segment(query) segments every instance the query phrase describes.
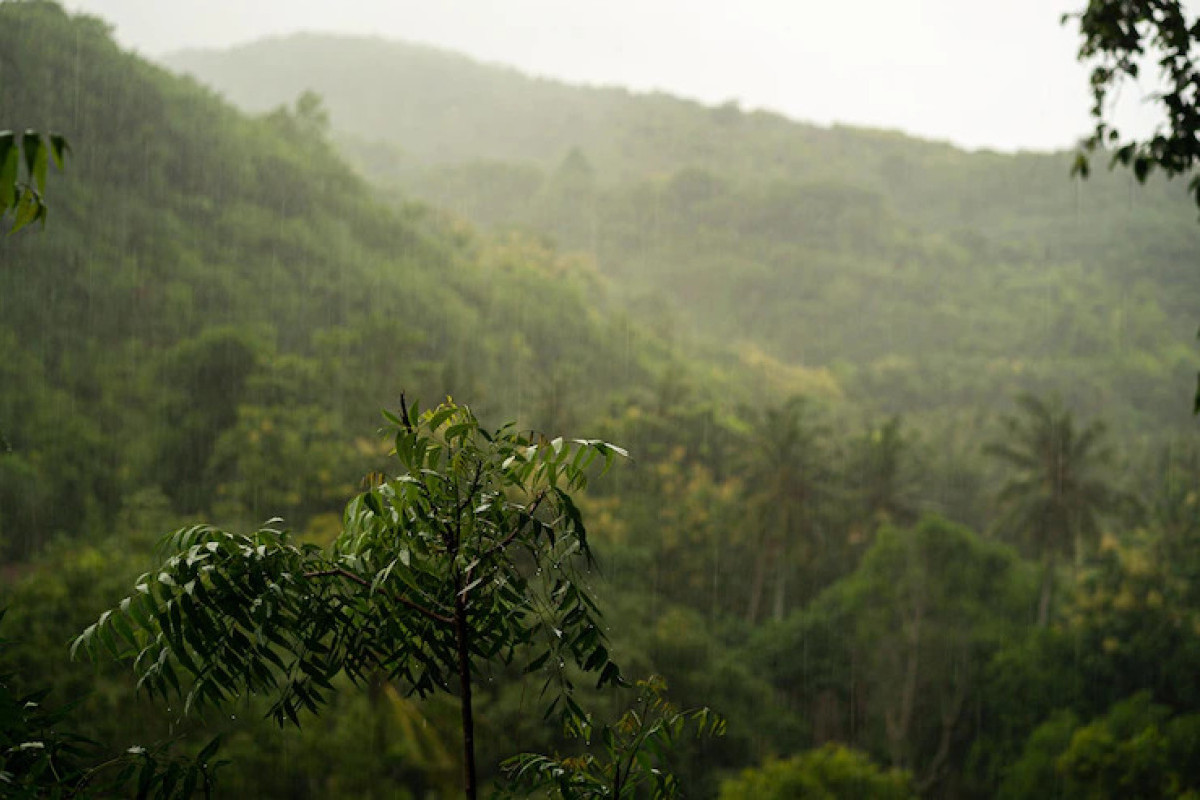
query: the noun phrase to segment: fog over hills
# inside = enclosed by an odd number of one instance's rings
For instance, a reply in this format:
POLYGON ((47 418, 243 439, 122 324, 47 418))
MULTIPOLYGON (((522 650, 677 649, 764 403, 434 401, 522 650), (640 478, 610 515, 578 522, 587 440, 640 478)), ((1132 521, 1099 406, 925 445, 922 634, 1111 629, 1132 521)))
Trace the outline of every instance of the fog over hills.
MULTIPOLYGON (((1086 66, 1076 61, 1076 24, 1061 17, 1079 10, 1076 0, 1011 0, 1001 8, 958 0, 923 0, 918 5, 872 0, 851 4, 747 0, 737 6, 669 0, 561 3, 550 0, 510 0, 500 5, 478 2, 432 4, 411 0, 346 0, 337 4, 275 0, 172 0, 170 4, 130 0, 73 0, 70 5, 111 19, 119 42, 154 57, 186 48, 216 48, 304 31, 373 36, 425 43, 470 55, 484 62, 511 65, 531 75, 591 86, 626 86, 641 92, 663 92, 716 105, 734 99, 749 108, 775 110, 797 119, 903 130, 972 148, 992 147, 1007 151, 1067 147, 1089 127, 1086 66)), ((1123 130, 1147 131, 1150 113, 1140 101, 1154 87, 1146 86, 1124 92, 1118 111, 1123 130)))
MULTIPOLYGON (((0 239, 0 741, 0 785, 24 796, 132 796, 107 783, 174 800, 193 796, 195 764, 218 771, 214 797, 401 799, 460 796, 474 748, 482 796, 506 789, 505 758, 582 777, 586 796, 628 797, 632 773, 700 800, 812 797, 917 798, 1200 797, 1200 436, 1190 408, 1196 380, 1200 226, 1182 185, 1101 171, 1085 183, 1068 178, 1069 153, 977 153, 888 131, 814 125, 740 107, 539 80, 439 50, 350 35, 296 35, 154 63, 123 47, 109 23, 44 0, 0 0, 0 127, 62 132, 73 152, 44 182, 49 220, 0 239), (628 739, 670 709, 600 680, 615 661, 629 680, 662 676, 674 708, 713 709, 728 722, 724 736, 628 739), (614 457, 586 486, 542 465, 588 469, 571 440, 614 457), (460 408, 384 423, 379 411, 435 407, 450 395, 497 434, 478 432, 460 408)), ((195 6, 135 1, 147 14, 200 12, 227 41, 271 4, 195 6)), ((22 167, 7 135, 5 164, 37 183, 37 157, 22 167)))
POLYGON ((1020 387, 1059 391, 1089 405, 1112 391, 1114 372, 1126 374, 1132 406, 1184 425, 1187 409, 1174 400, 1189 382, 1191 311, 1200 304, 1192 265, 1200 258, 1200 235, 1181 182, 1136 186, 1128 175, 1101 171, 1085 183, 1068 177, 1071 153, 973 153, 893 132, 807 124, 776 115, 611 88, 578 87, 535 78, 436 49, 376 38, 302 34, 216 51, 185 51, 165 59, 172 67, 195 75, 247 109, 265 112, 311 89, 322 97, 343 152, 377 186, 445 208, 484 227, 540 231, 568 249, 589 253, 613 284, 614 296, 645 319, 672 320, 680 333, 756 347, 788 364, 832 370, 849 395, 892 411, 995 404, 1020 387), (1171 379, 1133 391, 1147 356, 1171 379))

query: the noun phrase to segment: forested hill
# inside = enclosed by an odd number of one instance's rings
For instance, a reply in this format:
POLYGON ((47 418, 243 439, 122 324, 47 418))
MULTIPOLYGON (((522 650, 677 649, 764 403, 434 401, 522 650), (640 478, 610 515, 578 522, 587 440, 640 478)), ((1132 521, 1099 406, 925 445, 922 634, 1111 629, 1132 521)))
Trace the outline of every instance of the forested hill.
POLYGON ((6 445, 0 456, 0 555, 32 554, 55 535, 107 530, 131 496, 167 501, 175 511, 250 521, 280 513, 296 524, 339 508, 380 451, 374 439, 382 407, 394 404, 401 389, 428 403, 451 394, 471 402, 482 416, 560 429, 592 420, 613 394, 652 388, 668 361, 665 350, 624 318, 606 315, 602 282, 583 265, 570 262, 534 239, 512 235, 487 240, 419 205, 396 210, 384 206, 328 145, 319 115, 299 110, 250 119, 202 87, 119 50, 102 21, 69 15, 50 3, 6 3, 0 6, 0 103, 6 124, 62 131, 74 148, 64 176, 51 176, 48 228, 0 238, 0 426, 6 445), (51 500, 70 485, 73 502, 51 500))
MULTIPOLYGON (((201 521, 245 532, 278 515, 306 546, 330 542, 359 486, 393 470, 378 411, 406 395, 426 408, 451 393, 487 422, 615 441, 634 454, 576 496, 599 560, 588 572, 614 655, 629 678, 663 675, 679 708, 710 706, 729 720, 724 739, 675 738, 669 763, 690 798, 827 796, 1042 797, 1050 785, 1069 797, 1196 795, 1200 743, 1200 450, 1190 406, 1197 368, 1200 229, 1180 186, 1131 187, 1121 176, 1071 184, 1064 156, 975 154, 886 133, 806 126, 771 115, 543 82, 439 53, 375 41, 303 36, 190 59, 190 67, 254 111, 238 110, 214 90, 119 49, 105 23, 42 0, 0 1, 0 127, 62 132, 74 153, 46 187, 49 221, 0 238, 0 787, 40 741, 24 721, 59 703, 74 703, 69 727, 100 744, 99 765, 162 756, 158 742, 211 759, 202 743, 222 734, 219 797, 398 798, 454 795, 460 704, 452 698, 413 699, 415 675, 306 673, 339 689, 299 730, 273 728, 261 691, 201 720, 186 701, 140 702, 127 665, 72 663, 66 643, 126 594, 168 585, 194 597, 155 616, 165 632, 214 595, 162 571, 152 543, 164 532, 201 521)), ((500 761, 523 751, 576 755, 587 747, 544 717, 547 662, 472 667, 481 788, 500 788, 500 761)), ((252 622, 235 624, 270 652, 274 581, 227 605, 252 622)), ((578 681, 579 706, 626 729, 628 696, 578 681)), ((481 519, 491 511, 454 498, 452 514, 481 519)))
MULTIPOLYGON (((656 454, 708 456, 728 432, 726 416, 742 400, 773 401, 806 385, 806 374, 752 358, 716 363, 665 340, 609 306, 606 283, 587 259, 561 254, 539 237, 510 233, 484 235, 420 203, 386 206, 333 149, 320 108, 304 103, 266 115, 246 116, 205 88, 120 49, 103 20, 67 14, 56 2, 0 2, 0 127, 60 132, 73 148, 64 172, 50 175, 48 225, 0 235, 0 684, 0 706, 28 691, 51 689, 52 704, 78 701, 75 728, 119 754, 130 744, 165 740, 202 725, 140 702, 129 672, 70 662, 66 643, 154 562, 154 544, 164 532, 198 519, 242 531, 277 516, 305 540, 326 542, 340 529, 341 511, 369 472, 391 469, 379 409, 395 408, 401 390, 425 408, 452 394, 492 426, 511 421, 546 432, 588 436, 608 433, 646 458, 656 454)), ((209 734, 224 732, 236 765, 226 772, 221 794, 232 797, 403 797, 406 785, 439 792, 458 771, 443 737, 455 729, 439 706, 418 706, 388 687, 382 698, 347 694, 329 716, 336 725, 286 736, 268 728, 250 699, 226 719, 207 720, 209 734), (289 749, 323 754, 288 759, 289 749)), ((523 704, 524 686, 514 695, 479 697, 489 779, 517 742, 545 742, 555 732, 523 704)), ((602 518, 609 521, 632 514, 610 501, 602 518)), ((625 476, 626 485, 646 484, 645 472, 625 476)), ((12 778, 0 758, 0 784, 12 778)))
POLYGON ((1181 184, 1133 185, 1127 175, 1097 174, 1083 184, 1068 177, 1071 155, 973 153, 888 132, 808 125, 763 112, 745 113, 732 104, 712 108, 658 94, 566 86, 432 49, 375 39, 300 35, 214 52, 186 52, 167 59, 249 108, 271 108, 310 88, 323 96, 348 157, 376 182, 456 212, 480 225, 539 231, 571 249, 591 253, 631 313, 668 331, 764 352, 784 363, 827 369, 847 396, 881 412, 928 413, 1002 406, 1019 390, 1064 394, 1076 406, 1142 432, 1189 424, 1187 401, 1195 370, 1195 309, 1200 308, 1200 228, 1181 184))
POLYGON ((573 147, 584 151, 605 184, 700 165, 716 172, 756 179, 873 180, 885 172, 899 186, 942 177, 972 161, 972 156, 946 144, 921 141, 897 133, 805 124, 768 112, 743 113, 735 102, 712 108, 663 94, 636 94, 620 88, 587 88, 526 76, 510 68, 480 63, 445 50, 381 39, 312 34, 265 40, 221 51, 189 50, 167 56, 166 64, 210 82, 241 107, 264 112, 310 88, 324 96, 339 130, 369 140, 396 143, 409 166, 481 160, 514 161, 553 166, 573 147))
POLYGON ((482 63, 448 51, 386 39, 300 33, 221 50, 188 50, 166 56, 165 64, 210 83, 240 107, 264 112, 311 89, 324 97, 337 129, 367 142, 393 143, 398 168, 476 161, 520 162, 554 168, 574 148, 585 154, 603 186, 697 167, 744 181, 835 181, 880 191, 908 216, 950 224, 1052 217, 1065 212, 1086 214, 1150 204, 1161 210, 1175 204, 1177 192, 1128 192, 1127 176, 1096 179, 1104 188, 1078 192, 1067 178, 1072 154, 966 152, 947 143, 924 141, 898 132, 809 124, 766 111, 744 112, 735 101, 714 108, 661 93, 640 94, 616 87, 582 87, 527 76, 510 68, 482 63))

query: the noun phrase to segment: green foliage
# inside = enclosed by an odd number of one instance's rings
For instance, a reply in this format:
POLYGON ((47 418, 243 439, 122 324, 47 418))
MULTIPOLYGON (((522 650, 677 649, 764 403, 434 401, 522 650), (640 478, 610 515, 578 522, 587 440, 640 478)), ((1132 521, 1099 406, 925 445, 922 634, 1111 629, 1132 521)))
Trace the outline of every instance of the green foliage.
POLYGON ((270 714, 280 724, 325 705, 339 673, 361 686, 378 674, 397 681, 419 696, 451 691, 453 676, 459 679, 469 766, 468 794, 474 793, 470 682, 482 663, 510 663, 521 653, 533 650, 525 671, 546 673, 543 689, 556 688, 546 716, 557 711, 564 724, 584 719, 566 663, 598 675, 597 686, 621 684, 620 672, 607 651, 596 605, 574 561, 592 562, 585 526, 570 493, 586 486, 588 468, 600 457, 606 470, 624 450, 597 440, 565 440, 521 435, 510 426, 488 433, 468 408, 448 402, 422 415, 402 402, 399 415, 388 414, 402 475, 380 482, 347 505, 343 530, 328 552, 313 544, 297 545, 271 524, 250 535, 236 535, 203 524, 182 529, 167 540, 171 555, 158 570, 141 575, 132 594, 86 629, 71 648, 132 658, 141 686, 152 696, 182 698, 185 712, 260 693, 271 698, 270 714))
MULTIPOLYGON (((129 747, 123 753, 106 757, 97 744, 65 727, 71 724, 69 706, 52 709, 44 705, 49 689, 23 694, 11 686, 12 674, 0 673, 0 787, 5 797, 20 800, 48 797, 59 798, 84 798, 134 794, 147 800, 187 800, 200 791, 206 799, 212 797, 217 771, 229 762, 213 760, 221 741, 215 737, 192 758, 172 755, 169 744, 151 749, 137 745, 129 747)), ((0 637, 0 657, 6 657, 10 642, 0 637)), ((7 613, 0 609, 0 622, 7 613)))
POLYGON ((259 357, 252 341, 244 334, 229 328, 209 328, 196 337, 182 342, 170 350, 164 357, 163 379, 171 390, 162 412, 167 424, 167 432, 159 446, 157 472, 162 490, 171 497, 179 511, 190 514, 198 511, 213 493, 212 476, 196 466, 209 464, 218 439, 225 430, 233 427, 238 415, 238 407, 243 401, 243 388, 256 367, 259 357))
POLYGON ((1062 779, 1057 768, 1058 755, 1070 742, 1079 724, 1078 718, 1068 710, 1054 713, 1033 731, 1026 742, 1023 753, 1009 768, 997 792, 998 798, 1028 798, 1041 796, 1049 798, 1062 797, 1062 779))
POLYGON ((55 204, 55 237, 11 237, 0 258, 0 426, 0 533, 8 556, 30 557, 54 537, 107 533, 126 493, 157 485, 181 513, 202 514, 225 526, 285 513, 298 532, 340 510, 355 483, 356 446, 397 384, 423 396, 471 395, 480 414, 553 430, 593 420, 609 395, 575 389, 580 374, 606 387, 639 380, 667 358, 636 329, 606 318, 603 289, 564 258, 532 237, 488 241, 422 207, 388 210, 339 159, 323 137, 315 95, 279 116, 250 119, 198 86, 119 50, 101 21, 68 14, 52 2, 0 5, 0 50, 31 67, 10 81, 5 59, 0 105, 8 113, 70 131, 72 140, 86 143, 72 162, 72 191, 55 204), (317 441, 268 441, 239 453, 231 440, 295 413, 317 441), (261 462, 270 462, 282 505, 269 507, 271 496, 233 487, 261 462), (67 483, 76 487, 74 507, 48 499, 67 483), (296 502, 296 485, 323 487, 296 502))
POLYGON ((1200 788, 1194 773, 1200 727, 1200 715, 1171 716, 1169 708, 1152 703, 1149 693, 1142 692, 1114 704, 1104 715, 1083 726, 1071 712, 1057 713, 1031 735, 1022 758, 1014 764, 999 792, 999 797, 1098 798, 1158 798, 1195 797, 1200 788))
POLYGON ((40 550, 55 534, 64 532, 101 534, 114 520, 124 486, 120 476, 106 467, 115 461, 120 446, 105 436, 99 420, 76 407, 71 390, 55 379, 53 366, 43 362, 24 345, 17 333, 0 328, 0 434, 6 439, 0 446, 0 552, 5 560, 27 558, 40 550), (75 492, 72 503, 54 503, 55 487, 72 486, 75 492))
POLYGON ((1200 611, 1189 595, 1193 587, 1157 549, 1154 537, 1145 534, 1128 536, 1124 542, 1107 536, 1098 555, 1079 576, 1069 610, 1075 639, 1086 654, 1077 668, 1088 673, 1090 707, 1081 710, 1096 713, 1122 698, 1146 689, 1153 700, 1176 710, 1200 709, 1200 688, 1191 677, 1191 666, 1200 656, 1200 611))
POLYGON ((1142 533, 1122 541, 1106 535, 1096 556, 1081 570, 1065 605, 1062 623, 1006 645, 989 666, 980 705, 984 733, 973 745, 969 771, 980 787, 1003 785, 1002 797, 1024 797, 1036 786, 1062 786, 1062 774, 1055 772, 1057 755, 1066 750, 1073 730, 1108 713, 1130 697, 1144 693, 1143 702, 1161 708, 1167 716, 1188 716, 1200 709, 1200 696, 1193 671, 1200 642, 1196 606, 1189 596, 1191 584, 1180 576, 1188 571, 1161 555, 1156 537, 1142 533))
MULTIPOLYGON (((34 798, 57 787, 68 786, 79 780, 78 767, 73 762, 78 759, 87 741, 67 733, 58 732, 66 716, 66 709, 48 710, 42 704, 48 692, 44 690, 22 695, 10 687, 11 674, 0 674, 0 782, 5 788, 5 796, 34 798)), ((7 656, 8 642, 0 638, 0 654, 7 656)), ((0 610, 0 621, 5 613, 0 610)))
POLYGON ((652 326, 671 318, 674 339, 696 337, 730 360, 747 343, 785 365, 829 370, 850 403, 880 416, 901 413, 919 425, 982 408, 1000 410, 1014 389, 1046 394, 1057 391, 1084 413, 1103 413, 1120 432, 1181 429, 1189 423, 1179 399, 1197 362, 1188 314, 1200 301, 1191 273, 1200 238, 1174 188, 1154 179, 1138 190, 1108 174, 1076 187, 1064 179, 1071 155, 971 153, 890 133, 839 127, 824 129, 761 112, 709 108, 665 96, 571 87, 481 65, 455 55, 383 40, 303 35, 221 51, 177 53, 169 62, 210 82, 247 109, 268 109, 312 86, 327 100, 356 165, 400 197, 418 197, 487 227, 538 231, 591 256, 632 319, 652 326), (383 92, 396 99, 384 110, 373 100, 383 92))
MULTIPOLYGON (((1166 709, 1151 707, 1148 695, 1140 695, 1113 707, 1105 719, 1074 731, 1069 746, 1057 761, 1057 770, 1064 778, 1064 795, 1080 797, 1110 796, 1144 800, 1178 795, 1179 777, 1167 775, 1166 738, 1160 730, 1166 714, 1166 709)), ((1192 761, 1188 761, 1183 766, 1190 773, 1192 761)))
POLYGON ((795 710, 810 720, 814 740, 842 739, 915 774, 916 785, 923 793, 943 781, 974 721, 966 711, 984 680, 989 659, 1017 632, 1030 604, 1030 576, 1011 550, 937 518, 926 518, 907 530, 884 525, 855 572, 825 591, 809 608, 780 625, 761 629, 754 644, 756 658, 795 710), (865 714, 856 707, 854 698, 864 695, 876 698, 865 714))
POLYGON ((1100 515, 1114 513, 1124 498, 1106 479, 1105 470, 1111 467, 1113 454, 1104 441, 1106 432, 1103 423, 1094 421, 1078 430, 1072 414, 1057 401, 1047 402, 1030 395, 1022 395, 1017 399, 1023 415, 1003 417, 1003 433, 986 447, 985 452, 1003 462, 1013 473, 998 493, 1000 501, 1007 506, 1009 516, 1005 527, 1027 546, 1033 556, 1047 560, 1055 556, 1082 554, 1085 546, 1094 546, 1098 540, 1100 515))
POLYGON ((1098 539, 1102 515, 1111 515, 1131 504, 1131 497, 1114 487, 1107 473, 1111 470, 1112 454, 1104 442, 1105 426, 1095 421, 1077 431, 1072 414, 1056 400, 1048 403, 1029 394, 1018 397, 1023 416, 1005 416, 1003 436, 987 445, 984 451, 1006 464, 1012 473, 997 495, 1007 514, 1000 526, 1026 546, 1028 552, 1046 565, 1038 616, 1039 625, 1048 624, 1055 563, 1060 556, 1073 554, 1077 564, 1098 539))
POLYGON ((901 418, 893 415, 880 426, 870 428, 864 435, 853 443, 853 450, 847 472, 860 501, 865 524, 872 527, 888 522, 910 524, 915 521, 914 497, 917 483, 909 456, 914 444, 912 435, 904 430, 901 418))
POLYGON ((0 130, 0 219, 10 211, 14 213, 9 235, 32 222, 41 221, 44 226, 49 211, 43 199, 46 189, 48 167, 51 160, 60 171, 64 166, 66 156, 70 151, 70 146, 62 135, 55 133, 45 134, 29 129, 19 136, 11 130, 0 130), (25 178, 20 178, 22 164, 25 178))
MULTIPOLYGON (((1111 164, 1131 168, 1138 181, 1143 183, 1156 167, 1169 176, 1188 174, 1200 158, 1200 113, 1194 88, 1200 84, 1200 69, 1191 53, 1200 38, 1200 21, 1179 0, 1137 0, 1133 1, 1090 0, 1082 12, 1063 16, 1063 22, 1075 17, 1082 41, 1078 59, 1091 65, 1090 83, 1093 102, 1091 112, 1096 127, 1083 146, 1088 154, 1099 149, 1111 151, 1111 164), (1154 85, 1162 89, 1149 97, 1162 119, 1154 134, 1142 140, 1124 140, 1111 119, 1111 99, 1128 79, 1136 83, 1149 60, 1158 69, 1154 85)), ((1081 153, 1074 168, 1086 178, 1088 172, 1088 157, 1081 153)), ((1194 177, 1188 186, 1200 206, 1200 177, 1194 177)))
POLYGON ((549 756, 525 752, 506 760, 502 765, 510 780, 509 791, 527 796, 535 792, 565 800, 588 798, 622 798, 642 796, 646 790, 652 798, 673 798, 681 796, 681 788, 668 763, 672 748, 688 727, 694 727, 696 737, 724 735, 725 722, 707 708, 685 711, 677 711, 665 698, 666 684, 659 676, 637 681, 638 695, 632 707, 613 724, 596 723, 590 715, 568 721, 567 738, 581 741, 589 751, 595 741, 602 753, 598 756, 585 750, 581 755, 549 756))
MULTIPOLYGON (((1131 169, 1139 184, 1158 168, 1169 178, 1179 175, 1192 176, 1187 188, 1200 207, 1200 175, 1193 174, 1200 157, 1200 97, 1196 96, 1200 80, 1200 65, 1191 53, 1200 39, 1200 19, 1178 0, 1089 0, 1087 7, 1075 15, 1064 15, 1063 22, 1076 17, 1082 41, 1078 59, 1091 64, 1090 84, 1093 102, 1091 113, 1096 126, 1076 158, 1072 173, 1089 177, 1089 154, 1099 150, 1111 152, 1110 169, 1118 164, 1131 169), (1136 83, 1150 59, 1157 69, 1155 85, 1160 90, 1148 96, 1160 119, 1153 134, 1140 139, 1124 139, 1112 120, 1111 100, 1127 80, 1136 83)), ((1193 402, 1193 414, 1200 414, 1200 381, 1193 402)))
POLYGON ((745 770, 739 777, 722 782, 720 800, 739 800, 744 797, 768 800, 834 800, 850 797, 877 800, 905 800, 918 797, 911 787, 911 775, 900 769, 883 769, 863 753, 837 744, 828 744, 821 748, 802 753, 785 760, 770 760, 760 767, 745 770))
POLYGON ((751 623, 758 621, 766 589, 768 568, 774 568, 774 619, 782 619, 787 608, 786 583, 795 563, 811 562, 822 531, 821 509, 827 504, 831 481, 826 458, 819 446, 823 430, 810 419, 813 415, 805 398, 795 396, 778 408, 767 408, 754 420, 745 457, 745 479, 749 490, 748 505, 755 511, 760 532, 746 618, 751 623))
MULTIPOLYGON (((730 730, 718 743, 680 736, 662 767, 702 798, 744 767, 835 740, 910 771, 921 794, 988 797, 1010 777, 1039 726, 1071 714, 1020 792, 1063 781, 1056 764, 1075 730, 1099 724, 1114 705, 1143 691, 1175 721, 1199 712, 1195 468, 1177 433, 1193 422, 1177 400, 1197 362, 1186 317, 1200 301, 1194 274, 1200 231, 1172 185, 1102 174, 1074 187, 1062 179, 1068 155, 969 153, 888 133, 801 125, 770 115, 611 91, 573 90, 395 44, 299 37, 227 53, 239 81, 270 81, 246 117, 206 90, 117 49, 105 24, 42 1, 0 4, 0 108, 80 142, 50 237, 10 236, 0 242, 0 598, 21 638, 10 650, 13 695, 78 698, 74 729, 103 743, 223 735, 222 792, 243 797, 374 797, 452 793, 459 760, 450 748, 463 692, 455 627, 406 605, 453 617, 453 571, 431 517, 403 517, 416 483, 376 478, 342 516, 363 472, 391 472, 387 447, 369 435, 397 384, 421 396, 471 396, 481 419, 511 419, 548 460, 557 432, 587 428, 637 449, 639 464, 572 496, 601 557, 594 588, 581 553, 562 567, 612 623, 594 643, 535 624, 574 612, 554 600, 556 571, 517 548, 515 569, 544 608, 505 616, 501 586, 470 588, 471 614, 495 629, 468 646, 483 788, 503 780, 495 765, 522 750, 568 759, 584 749, 543 719, 545 709, 619 720, 617 697, 582 674, 600 648, 635 674, 664 674, 680 707, 719 708, 730 730), (1035 631, 1036 565, 953 524, 919 519, 931 510, 982 532, 1000 527, 988 489, 1009 477, 979 447, 1014 390, 1064 396, 1076 445, 1091 418, 1110 423, 1112 458, 1092 475, 1115 487, 1120 470, 1135 472, 1148 515, 1099 514, 1075 576, 1057 569, 1062 592, 1052 624, 1035 631), (125 616, 138 648, 120 634, 120 608, 91 634, 94 647, 149 653, 138 666, 164 704, 129 704, 135 676, 109 663, 95 672, 66 660, 64 643, 145 571, 147 629, 125 616), (164 566, 149 557, 150 534, 180 526, 183 513, 215 522, 189 532, 184 558, 164 566), (215 702, 262 680, 233 713, 186 717, 160 659, 165 651, 182 693, 215 702), (298 717, 308 708, 294 684, 322 714, 278 730, 268 715, 286 693, 298 717), (331 136, 396 199, 390 209, 334 153, 331 136), (278 512, 291 526, 233 535, 278 512), (392 564, 379 543, 405 543, 410 561, 392 564), (282 647, 266 637, 271 621, 294 628, 282 647), (491 653, 499 637, 528 634, 530 642, 491 653), (406 633, 409 649, 363 648, 406 633), (481 234, 453 214, 497 228, 481 234)), ((1077 753, 1112 776, 1140 727, 1077 753)), ((571 522, 547 495, 525 524, 571 522)), ((1032 416, 1003 444, 1021 450, 1032 416)), ((504 499, 529 510, 535 498, 515 490, 504 499)), ((448 460, 435 471, 471 486, 448 460)), ((1156 764, 1158 745, 1128 755, 1156 764)), ((492 506, 472 524, 501 525, 492 506)), ((607 762, 594 731, 594 772, 607 762)), ((1183 722, 1167 750, 1189 741, 1183 722)))

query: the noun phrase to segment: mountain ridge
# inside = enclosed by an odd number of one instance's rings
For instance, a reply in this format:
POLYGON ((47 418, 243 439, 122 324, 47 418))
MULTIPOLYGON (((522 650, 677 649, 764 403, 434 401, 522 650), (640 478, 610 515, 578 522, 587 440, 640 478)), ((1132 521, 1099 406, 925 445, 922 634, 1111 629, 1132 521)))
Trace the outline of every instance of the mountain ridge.
MULTIPOLYGON (((776 108, 765 106, 745 106, 737 99, 715 102, 662 88, 632 88, 617 82, 573 80, 535 72, 503 61, 478 57, 448 46, 375 34, 324 31, 313 28, 253 38, 217 47, 187 47, 163 52, 152 57, 154 61, 188 73, 190 65, 202 62, 215 55, 226 58, 246 50, 303 39, 362 44, 405 50, 418 54, 485 70, 506 73, 510 77, 529 84, 547 84, 570 91, 612 93, 627 98, 667 99, 694 105, 697 109, 711 112, 732 111, 781 120, 789 124, 827 131, 850 131, 868 135, 895 136, 937 147, 948 147, 964 153, 1031 154, 1054 154, 1066 152, 1066 148, 1050 149, 1022 146, 1010 149, 965 146, 948 139, 921 136, 900 128, 866 125, 837 121, 818 123, 776 108)), ((266 111, 270 104, 254 105, 251 110, 266 111)))
MULTIPOLYGON (((550 78, 534 77, 508 65, 487 63, 448 49, 373 36, 305 32, 258 40, 218 50, 190 49, 163 55, 158 61, 172 68, 199 76, 220 87, 232 102, 249 110, 264 111, 290 99, 309 88, 323 95, 339 128, 359 136, 396 137, 396 129, 380 128, 365 102, 354 109, 338 100, 337 85, 355 61, 373 61, 378 67, 380 56, 391 56, 419 69, 415 77, 430 73, 445 75, 447 70, 463 70, 466 77, 502 91, 504 100, 511 103, 515 93, 531 91, 541 96, 524 102, 526 112, 539 103, 560 102, 567 115, 583 114, 582 118, 565 126, 576 133, 577 146, 588 151, 587 136, 602 113, 623 114, 657 102, 722 118, 741 117, 766 128, 796 128, 816 137, 850 132, 868 139, 899 137, 907 142, 936 150, 969 152, 949 143, 927 141, 899 132, 842 125, 821 126, 768 110, 741 111, 738 106, 729 104, 712 106, 664 92, 636 92, 620 86, 578 85, 550 78), (255 86, 262 87, 264 77, 286 81, 266 92, 231 80, 239 59, 259 57, 255 86), (323 76, 288 81, 280 67, 300 59, 324 60, 323 76), (573 103, 570 99, 580 94, 606 108, 584 113, 585 103, 573 103), (218 77, 212 72, 216 61, 225 62, 229 71, 218 77), (329 59, 332 55, 346 60, 339 64, 329 59), (354 53, 344 50, 352 44, 354 53)), ((476 154, 444 144, 439 148, 427 143, 413 148, 423 157, 434 153, 440 161, 476 154)), ((420 96, 421 85, 411 82, 415 76, 389 71, 386 76, 400 95, 420 96)), ((465 90, 470 99, 480 104, 471 120, 487 118, 499 103, 496 96, 465 90)), ((502 158, 524 157, 532 153, 511 142, 505 142, 511 149, 498 149, 489 155, 502 158)), ((566 153, 556 147, 532 152, 554 160, 566 153)), ((441 97, 453 107, 460 96, 441 97)))
POLYGON ((386 40, 307 34, 174 61, 240 102, 268 108, 309 89, 323 95, 343 151, 365 177, 398 197, 415 197, 485 228, 524 230, 590 256, 615 289, 614 299, 651 327, 675 319, 678 329, 712 342, 741 342, 787 364, 832 371, 851 398, 869 398, 878 413, 929 412, 976 404, 997 409, 1017 391, 1059 392, 1091 413, 1110 403, 1137 410, 1128 425, 1148 425, 1155 416, 1186 426, 1186 385, 1194 380, 1193 313, 1200 301, 1193 265, 1200 259, 1200 230, 1182 184, 1156 180, 1135 187, 1128 175, 1099 172, 1086 182, 1069 179, 1070 154, 971 152, 898 134, 841 127, 822 128, 732 106, 709 107, 667 96, 577 88, 386 40), (1144 391, 1131 389, 1148 372, 1171 377, 1144 391))

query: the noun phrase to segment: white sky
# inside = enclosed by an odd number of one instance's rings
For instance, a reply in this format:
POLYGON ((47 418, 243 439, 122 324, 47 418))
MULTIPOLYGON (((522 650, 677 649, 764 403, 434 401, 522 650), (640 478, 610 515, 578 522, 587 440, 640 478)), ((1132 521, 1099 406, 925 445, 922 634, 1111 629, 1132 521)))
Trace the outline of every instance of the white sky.
MULTIPOLYGON (((1082 8, 1084 0, 637 0, 164 0, 76 0, 65 5, 108 19, 122 43, 150 57, 185 47, 217 47, 300 30, 363 33, 435 45, 532 74, 575 82, 660 90, 709 103, 738 99, 746 108, 768 108, 805 121, 891 128, 972 148, 1047 149, 1067 147, 1090 129, 1086 70, 1074 61, 1079 42, 1073 25, 1060 25, 1061 14, 1082 8)), ((1152 127, 1138 90, 1122 97, 1122 118, 1132 133, 1152 127)))

